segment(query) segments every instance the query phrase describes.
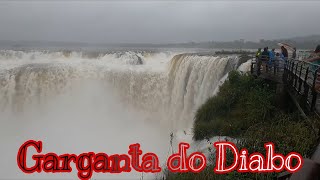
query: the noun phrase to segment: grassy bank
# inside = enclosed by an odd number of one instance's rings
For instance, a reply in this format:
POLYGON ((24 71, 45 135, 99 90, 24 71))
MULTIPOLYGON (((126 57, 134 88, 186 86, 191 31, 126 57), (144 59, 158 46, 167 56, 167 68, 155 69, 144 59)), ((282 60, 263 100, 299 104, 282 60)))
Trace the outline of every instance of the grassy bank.
MULTIPOLYGON (((227 136, 238 140, 236 144, 239 149, 245 147, 248 149, 249 153, 258 152, 265 154, 264 143, 269 142, 274 142, 277 153, 287 154, 292 151, 296 151, 305 157, 309 157, 318 139, 318 133, 313 131, 309 123, 299 115, 298 111, 292 106, 292 102, 283 94, 276 93, 276 84, 252 77, 251 75, 241 74, 236 71, 229 73, 229 78, 221 87, 219 93, 215 96, 208 99, 198 110, 195 116, 194 131, 194 140, 201 140, 208 139, 215 136, 227 136)), ((214 161, 215 154, 212 152, 212 165, 208 166, 206 170, 198 174, 187 173, 173 174, 168 174, 167 179, 273 179, 278 174, 265 174, 261 173, 251 174, 246 173, 242 174, 235 172, 225 175, 217 175, 213 173, 214 161)), ((319 127, 318 121, 311 118, 314 127, 319 127)))

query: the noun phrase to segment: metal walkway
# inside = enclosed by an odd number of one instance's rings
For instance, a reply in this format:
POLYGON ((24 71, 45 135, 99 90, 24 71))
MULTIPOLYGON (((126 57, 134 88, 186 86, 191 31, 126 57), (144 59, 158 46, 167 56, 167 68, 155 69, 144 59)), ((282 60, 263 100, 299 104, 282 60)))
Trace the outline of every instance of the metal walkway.
POLYGON ((282 60, 276 60, 271 63, 256 59, 253 59, 251 65, 251 74, 258 76, 261 78, 267 79, 275 82, 284 84, 287 89, 288 90, 293 93, 300 105, 308 115, 310 113, 315 113, 320 116, 320 96, 317 95, 320 93, 320 74, 319 70, 320 66, 308 62, 297 60, 290 59, 286 61, 282 60))
MULTIPOLYGON (((290 59, 286 61, 282 60, 278 60, 271 63, 267 62, 262 59, 253 59, 251 65, 251 74, 257 76, 261 78, 270 80, 284 85, 286 89, 297 104, 303 110, 305 114, 316 114, 319 118, 320 112, 320 96, 318 95, 320 92, 320 74, 319 70, 320 66, 318 65, 303 61, 290 59)), ((302 169, 295 173, 291 174, 287 172, 281 173, 278 177, 278 179, 284 180, 288 179, 293 180, 320 179, 320 144, 319 144, 312 155, 311 159, 304 159, 304 163, 302 169)))

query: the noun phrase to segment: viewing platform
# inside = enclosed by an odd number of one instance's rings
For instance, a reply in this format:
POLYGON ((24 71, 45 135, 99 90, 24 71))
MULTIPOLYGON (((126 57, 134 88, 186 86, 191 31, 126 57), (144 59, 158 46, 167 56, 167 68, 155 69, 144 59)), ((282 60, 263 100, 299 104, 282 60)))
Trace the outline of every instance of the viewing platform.
POLYGON ((261 78, 273 81, 284 85, 287 91, 294 96, 294 98, 299 104, 305 113, 308 114, 314 113, 320 117, 320 95, 319 97, 320 89, 320 74, 319 70, 320 66, 315 64, 299 60, 290 59, 285 61, 283 60, 276 60, 271 63, 263 61, 261 61, 259 66, 259 60, 253 59, 251 65, 251 74, 261 78))
MULTIPOLYGON (((279 84, 283 87, 283 90, 287 91, 291 98, 294 103, 304 117, 309 122, 308 116, 314 115, 320 119, 320 95, 319 97, 320 89, 320 74, 319 65, 314 64, 300 60, 290 59, 286 60, 277 60, 272 62, 272 63, 257 58, 252 60, 251 65, 251 74, 258 77, 275 82, 279 84)), ((301 170, 296 173, 291 174, 287 172, 281 173, 278 177, 278 179, 284 180, 288 179, 292 180, 315 179, 320 179, 320 143, 312 154, 311 159, 304 159, 304 164, 301 170)), ((314 128, 310 128, 310 131, 315 131, 313 132, 320 134, 314 128)))

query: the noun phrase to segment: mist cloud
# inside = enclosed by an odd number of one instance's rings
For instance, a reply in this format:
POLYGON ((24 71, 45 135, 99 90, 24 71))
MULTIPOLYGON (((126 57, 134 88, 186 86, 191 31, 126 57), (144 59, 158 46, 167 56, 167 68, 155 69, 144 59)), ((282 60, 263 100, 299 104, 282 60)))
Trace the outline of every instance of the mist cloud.
POLYGON ((244 39, 249 40, 272 39, 315 34, 319 34, 318 11, 320 7, 320 2, 312 1, 258 1, 201 1, 197 2, 189 1, 133 1, 69 1, 65 2, 59 1, 8 1, 0 2, 0 40, 24 40, 85 42, 112 43, 139 43, 143 42, 154 43, 224 40, 244 39))

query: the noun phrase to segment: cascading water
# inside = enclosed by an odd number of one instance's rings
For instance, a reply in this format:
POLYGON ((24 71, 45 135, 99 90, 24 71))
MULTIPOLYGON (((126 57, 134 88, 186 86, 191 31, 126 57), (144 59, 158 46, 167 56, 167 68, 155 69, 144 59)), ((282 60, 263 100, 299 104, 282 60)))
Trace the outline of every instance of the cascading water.
MULTIPOLYGON (((6 169, 5 177, 31 178, 19 172, 15 163, 15 154, 20 144, 29 139, 40 139, 45 142, 48 151, 52 151, 68 153, 79 153, 87 151, 104 151, 110 153, 125 153, 130 143, 141 143, 142 148, 158 154, 163 164, 167 154, 170 132, 182 132, 191 128, 195 111, 209 97, 215 93, 220 81, 228 72, 236 67, 238 60, 238 56, 218 56, 199 54, 178 54, 174 53, 134 52, 91 53, 63 51, 59 52, 37 51, 18 51, 2 50, 0 54, 0 115, 1 123, 5 125, 0 127, 0 142, 8 145, 7 149, 0 150, 2 154, 8 153, 7 159, 2 162, 9 162, 9 166, 0 162, 0 167, 6 169), (8 149, 14 152, 9 154, 8 149)), ((92 178, 124 178, 129 175, 114 176, 110 175, 96 174, 92 178)), ((33 175, 32 178, 57 178, 66 176, 43 175, 33 175)), ((139 173, 132 175, 131 172, 130 177, 140 177, 139 173)))
POLYGON ((174 117, 175 121, 174 122, 176 127, 182 127, 186 128, 191 126, 193 121, 193 115, 198 107, 209 97, 213 96, 214 91, 218 84, 220 79, 227 73, 231 70, 234 69, 238 61, 237 57, 228 57, 210 56, 204 55, 204 56, 185 54, 174 56, 171 62, 170 73, 169 71, 168 82, 169 106, 171 110, 171 117, 174 117))

